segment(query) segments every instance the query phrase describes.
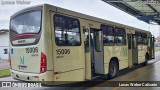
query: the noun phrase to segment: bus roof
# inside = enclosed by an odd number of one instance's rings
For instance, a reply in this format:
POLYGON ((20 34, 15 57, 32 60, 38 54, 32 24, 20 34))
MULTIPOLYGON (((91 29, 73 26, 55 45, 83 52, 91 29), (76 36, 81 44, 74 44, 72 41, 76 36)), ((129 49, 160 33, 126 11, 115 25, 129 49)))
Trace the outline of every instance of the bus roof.
POLYGON ((112 25, 114 26, 123 28, 128 29, 134 30, 138 32, 138 31, 141 32, 142 32, 150 34, 152 33, 149 31, 144 30, 134 27, 126 25, 111 21, 102 19, 100 17, 96 17, 84 14, 70 10, 69 10, 59 7, 48 4, 39 4, 41 5, 37 5, 26 8, 19 11, 11 16, 11 19, 15 17, 15 16, 23 13, 29 11, 34 10, 38 10, 43 9, 40 7, 46 8, 47 11, 47 9, 50 10, 57 12, 61 12, 61 14, 64 10, 66 12, 64 13, 72 16, 81 18, 86 19, 92 21, 93 21, 104 24, 112 25))

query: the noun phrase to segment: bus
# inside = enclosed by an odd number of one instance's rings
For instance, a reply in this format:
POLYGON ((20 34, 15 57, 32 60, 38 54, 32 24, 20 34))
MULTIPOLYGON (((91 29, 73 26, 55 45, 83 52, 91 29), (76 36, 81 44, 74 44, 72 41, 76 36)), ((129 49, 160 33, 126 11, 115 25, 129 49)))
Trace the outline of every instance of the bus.
POLYGON ((106 76, 113 78, 117 76, 118 71, 127 68, 131 68, 135 66, 140 64, 147 65, 147 61, 154 58, 154 38, 151 33, 151 32, 132 27, 114 22, 94 17, 69 10, 47 4, 43 4, 27 8, 20 11, 11 16, 10 21, 10 52, 9 56, 11 76, 16 79, 24 81, 75 81, 82 81, 91 80, 97 77, 106 76))

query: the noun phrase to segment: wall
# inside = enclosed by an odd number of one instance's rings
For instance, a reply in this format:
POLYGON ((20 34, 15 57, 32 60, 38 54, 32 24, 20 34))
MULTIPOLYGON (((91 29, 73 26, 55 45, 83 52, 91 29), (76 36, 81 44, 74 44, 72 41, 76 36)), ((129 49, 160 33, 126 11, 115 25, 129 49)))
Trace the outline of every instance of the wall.
POLYGON ((9 57, 8 57, 8 53, 9 53, 9 33, 7 32, 6 33, 0 33, 0 59, 8 59, 9 57), (6 49, 6 52, 5 52, 5 49, 6 49), (6 53, 6 54, 5 53, 6 53))

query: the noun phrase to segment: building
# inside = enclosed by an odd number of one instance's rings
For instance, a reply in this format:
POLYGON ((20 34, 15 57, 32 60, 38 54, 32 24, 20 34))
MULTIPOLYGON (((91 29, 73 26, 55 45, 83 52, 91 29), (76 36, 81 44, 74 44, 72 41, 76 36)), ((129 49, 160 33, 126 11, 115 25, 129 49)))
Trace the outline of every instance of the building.
POLYGON ((9 57, 9 30, 5 29, 1 29, 0 32, 0 59, 8 59, 9 57))

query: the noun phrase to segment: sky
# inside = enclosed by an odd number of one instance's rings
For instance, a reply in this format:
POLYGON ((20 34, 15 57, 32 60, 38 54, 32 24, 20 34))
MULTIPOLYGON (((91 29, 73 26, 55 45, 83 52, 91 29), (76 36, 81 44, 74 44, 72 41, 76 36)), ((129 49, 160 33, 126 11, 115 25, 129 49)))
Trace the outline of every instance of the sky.
MULTIPOLYGON (((4 28, 6 29, 10 28, 9 27, 10 16, 17 12, 18 11, 24 8, 40 4, 44 4, 45 3, 60 7, 74 11, 85 14, 96 17, 107 20, 123 24, 138 28, 149 31, 151 31, 155 36, 156 38, 159 34, 160 36, 159 30, 160 32, 160 26, 156 25, 154 25, 148 24, 142 21, 141 21, 134 17, 112 6, 100 0, 25 0, 23 1, 28 1, 31 3, 29 4, 17 5, 17 3, 13 4, 1 4, 5 1, 12 1, 16 2, 18 0, 0 0, 0 29, 4 28)), ((22 1, 24 0, 20 0, 18 1, 22 1)))

